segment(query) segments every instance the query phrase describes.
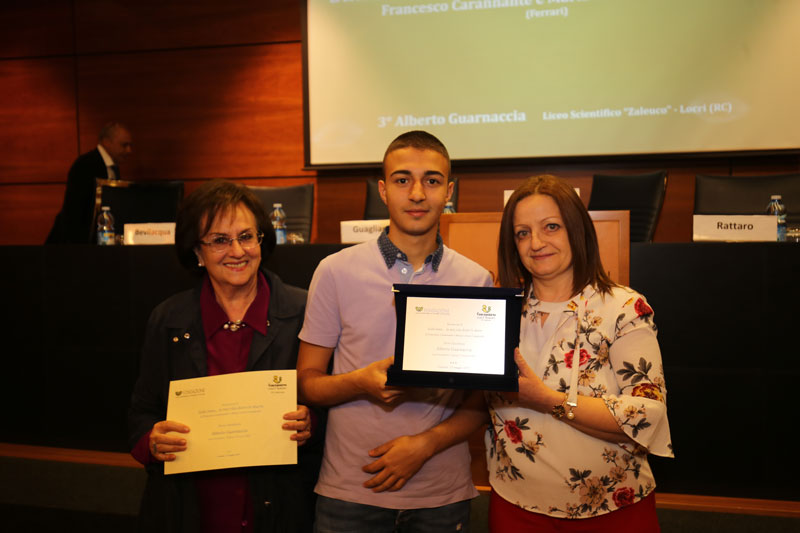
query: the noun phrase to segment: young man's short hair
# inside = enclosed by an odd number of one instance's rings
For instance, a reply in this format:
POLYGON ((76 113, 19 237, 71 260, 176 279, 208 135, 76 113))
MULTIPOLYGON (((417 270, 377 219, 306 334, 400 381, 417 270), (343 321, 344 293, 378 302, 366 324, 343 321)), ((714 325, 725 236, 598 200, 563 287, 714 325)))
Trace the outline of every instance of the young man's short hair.
POLYGON ((414 130, 402 134, 395 138, 386 149, 383 159, 383 174, 385 178, 385 164, 387 156, 394 151, 405 148, 414 148, 420 150, 432 150, 439 153, 444 156, 447 161, 448 169, 448 173, 447 178, 450 179, 450 156, 444 144, 435 136, 425 131, 419 130, 414 130))

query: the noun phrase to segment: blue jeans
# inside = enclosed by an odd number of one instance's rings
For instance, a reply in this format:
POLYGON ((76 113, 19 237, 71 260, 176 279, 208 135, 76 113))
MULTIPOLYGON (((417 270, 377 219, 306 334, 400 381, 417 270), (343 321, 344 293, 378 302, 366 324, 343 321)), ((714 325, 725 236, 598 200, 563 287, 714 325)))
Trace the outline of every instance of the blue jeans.
POLYGON ((469 532, 470 499, 439 507, 403 510, 389 509, 318 496, 316 506, 315 533, 465 533, 469 532))

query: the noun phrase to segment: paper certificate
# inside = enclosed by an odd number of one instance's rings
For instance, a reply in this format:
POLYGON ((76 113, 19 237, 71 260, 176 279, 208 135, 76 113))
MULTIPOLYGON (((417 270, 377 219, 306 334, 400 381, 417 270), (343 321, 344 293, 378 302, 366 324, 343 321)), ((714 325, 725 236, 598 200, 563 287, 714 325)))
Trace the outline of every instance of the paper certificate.
POLYGON ((485 300, 466 298, 433 298, 408 296, 407 303, 404 342, 403 370, 438 372, 452 372, 502 375, 505 371, 504 357, 505 349, 506 302, 502 300, 485 300))
POLYGON ((246 372, 174 381, 170 383, 167 418, 188 425, 191 431, 183 435, 187 442, 187 450, 177 453, 174 461, 164 462, 165 474, 254 466, 290 464, 297 464, 297 443, 289 439, 292 432, 282 429, 283 415, 297 409, 296 370, 275 370, 246 372))

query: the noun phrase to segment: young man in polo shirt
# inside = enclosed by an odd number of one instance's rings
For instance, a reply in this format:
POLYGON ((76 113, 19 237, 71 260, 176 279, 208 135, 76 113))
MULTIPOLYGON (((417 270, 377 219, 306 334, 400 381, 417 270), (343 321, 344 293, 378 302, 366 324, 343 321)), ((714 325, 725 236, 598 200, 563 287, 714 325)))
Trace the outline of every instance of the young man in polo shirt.
POLYGON ((316 490, 318 497, 315 529, 320 532, 445 531, 467 531, 469 526, 469 500, 477 495, 471 479, 469 450, 465 441, 476 419, 486 417, 480 393, 435 389, 395 389, 386 387, 386 371, 393 361, 396 319, 391 288, 394 283, 476 286, 492 286, 491 275, 479 265, 444 246, 438 233, 439 217, 452 192, 448 151, 436 137, 418 130, 402 134, 386 148, 379 191, 389 210, 390 224, 378 239, 347 248, 322 260, 311 283, 298 360, 299 392, 303 402, 330 407, 323 464, 316 490), (333 373, 326 371, 333 356, 333 373))

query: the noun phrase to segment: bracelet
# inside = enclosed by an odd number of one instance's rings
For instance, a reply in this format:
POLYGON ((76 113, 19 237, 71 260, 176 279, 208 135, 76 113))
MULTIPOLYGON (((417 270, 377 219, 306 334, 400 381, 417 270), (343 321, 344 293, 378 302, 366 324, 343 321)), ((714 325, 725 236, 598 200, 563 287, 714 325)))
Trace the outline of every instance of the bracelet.
POLYGON ((567 419, 572 420, 575 418, 574 411, 575 407, 577 407, 577 403, 568 402, 568 393, 565 393, 563 402, 554 406, 551 412, 552 416, 556 419, 561 419, 566 416, 567 419))

